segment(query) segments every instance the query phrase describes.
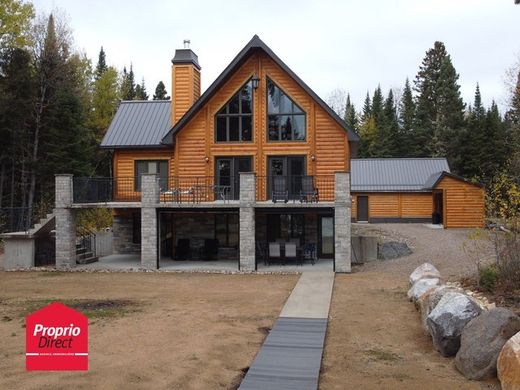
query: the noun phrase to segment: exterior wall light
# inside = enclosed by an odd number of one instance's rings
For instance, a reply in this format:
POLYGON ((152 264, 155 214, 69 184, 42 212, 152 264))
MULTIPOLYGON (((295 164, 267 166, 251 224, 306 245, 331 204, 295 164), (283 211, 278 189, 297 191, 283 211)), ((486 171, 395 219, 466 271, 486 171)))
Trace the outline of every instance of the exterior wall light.
POLYGON ((314 162, 316 161, 316 157, 313 153, 311 156, 311 161, 314 162))
POLYGON ((259 87, 259 83, 260 79, 257 75, 254 75, 252 79, 251 78, 253 90, 254 88, 255 90, 259 87))
POLYGON ((205 156, 204 159, 205 162, 208 163, 209 163, 209 159, 210 160, 208 156, 205 156))

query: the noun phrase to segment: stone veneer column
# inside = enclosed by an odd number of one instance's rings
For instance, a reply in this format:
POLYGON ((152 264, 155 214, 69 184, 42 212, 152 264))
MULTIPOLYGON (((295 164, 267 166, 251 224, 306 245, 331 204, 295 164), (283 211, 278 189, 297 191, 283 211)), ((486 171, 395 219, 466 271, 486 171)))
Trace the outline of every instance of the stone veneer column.
POLYGON ((334 227, 335 259, 335 268, 336 272, 351 272, 351 207, 350 182, 350 174, 346 172, 336 172, 335 177, 334 227))
POLYGON ((54 211, 56 223, 56 268, 61 269, 67 269, 76 266, 76 231, 74 210, 71 207, 73 200, 73 184, 72 175, 63 174, 55 176, 55 207, 54 211))
POLYGON ((240 239, 239 248, 239 255, 240 269, 243 271, 252 271, 256 269, 255 254, 255 212, 254 205, 256 201, 256 178, 254 173, 248 173, 240 172, 240 198, 239 221, 239 235, 240 239))
POLYGON ((142 185, 141 192, 141 267, 149 269, 158 269, 158 236, 157 209, 160 199, 160 190, 157 174, 143 174, 141 178, 142 185))

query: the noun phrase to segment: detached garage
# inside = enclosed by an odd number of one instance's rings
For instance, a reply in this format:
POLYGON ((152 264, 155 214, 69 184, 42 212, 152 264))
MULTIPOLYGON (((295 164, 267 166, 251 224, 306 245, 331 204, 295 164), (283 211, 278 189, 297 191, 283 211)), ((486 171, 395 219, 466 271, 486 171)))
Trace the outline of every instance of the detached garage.
POLYGON ((417 222, 441 224, 446 228, 467 227, 482 227, 484 222, 484 190, 481 185, 472 183, 461 177, 451 173, 446 158, 418 158, 388 159, 351 159, 351 172, 352 178, 351 189, 353 201, 352 212, 353 221, 364 222, 417 222))

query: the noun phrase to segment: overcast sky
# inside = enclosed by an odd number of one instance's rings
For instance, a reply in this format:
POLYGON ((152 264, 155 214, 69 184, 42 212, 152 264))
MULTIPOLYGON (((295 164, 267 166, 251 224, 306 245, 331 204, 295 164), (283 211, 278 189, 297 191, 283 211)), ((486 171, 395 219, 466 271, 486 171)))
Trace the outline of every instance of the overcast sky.
POLYGON ((265 43, 314 90, 325 100, 336 87, 348 90, 359 109, 368 89, 372 92, 379 82, 385 92, 390 87, 402 87, 406 78, 414 78, 425 52, 437 39, 444 42, 459 74, 462 93, 466 102, 472 101, 476 83, 479 81, 485 104, 495 99, 504 107, 505 97, 504 74, 520 57, 520 5, 515 6, 513 0, 367 0, 320 1, 302 0, 293 1, 267 0, 208 1, 110 0, 33 0, 37 12, 49 12, 55 8, 64 9, 74 33, 76 46, 96 62, 100 46, 105 48, 108 63, 120 69, 132 62, 137 81, 144 77, 148 91, 151 96, 158 81, 163 80, 170 94, 170 62, 176 48, 180 48, 184 39, 189 39, 202 67, 202 89, 207 88, 254 34, 258 34, 265 43))

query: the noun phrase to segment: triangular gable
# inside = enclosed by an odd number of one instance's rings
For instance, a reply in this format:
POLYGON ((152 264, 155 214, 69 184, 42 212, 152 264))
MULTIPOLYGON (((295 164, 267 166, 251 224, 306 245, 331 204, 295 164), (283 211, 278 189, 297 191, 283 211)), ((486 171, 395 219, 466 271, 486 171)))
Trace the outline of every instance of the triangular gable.
POLYGON ((162 140, 162 144, 172 144, 175 136, 199 111, 244 62, 254 50, 260 49, 266 54, 281 68, 317 103, 347 132, 349 142, 355 142, 359 141, 359 137, 348 125, 344 120, 340 117, 308 86, 256 35, 254 36, 210 86, 204 93, 190 108, 173 127, 162 140))
POLYGON ((445 177, 449 177, 467 184, 482 188, 484 187, 484 185, 479 183, 474 183, 466 179, 461 176, 454 174, 450 172, 443 171, 435 174, 430 177, 427 182, 427 185, 425 185, 425 189, 435 189, 438 185, 445 177))

